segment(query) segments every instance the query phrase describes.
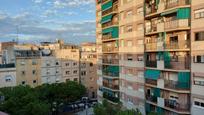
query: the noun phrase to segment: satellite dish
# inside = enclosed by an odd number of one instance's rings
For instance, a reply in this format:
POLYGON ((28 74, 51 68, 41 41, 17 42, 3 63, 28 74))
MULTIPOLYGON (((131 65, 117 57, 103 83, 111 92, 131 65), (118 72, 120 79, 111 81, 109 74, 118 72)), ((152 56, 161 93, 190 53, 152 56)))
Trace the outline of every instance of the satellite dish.
POLYGON ((41 52, 45 55, 50 55, 51 54, 51 50, 47 49, 45 49, 41 52))

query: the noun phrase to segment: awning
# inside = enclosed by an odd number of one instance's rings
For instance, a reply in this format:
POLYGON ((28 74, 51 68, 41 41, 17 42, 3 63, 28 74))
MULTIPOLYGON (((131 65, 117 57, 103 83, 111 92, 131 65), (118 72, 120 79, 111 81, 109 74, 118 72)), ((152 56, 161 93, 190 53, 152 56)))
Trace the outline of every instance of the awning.
POLYGON ((149 79, 156 80, 160 77, 160 73, 162 73, 158 70, 151 70, 147 69, 145 72, 145 78, 149 79))
POLYGON ((102 30, 103 35, 104 34, 111 33, 113 39, 114 38, 118 38, 119 34, 119 28, 117 27, 112 27, 102 30))
POLYGON ((112 0, 102 5, 102 11, 108 10, 108 9, 112 8, 113 3, 112 0))
POLYGON ((177 14, 177 19, 189 19, 191 14, 191 12, 190 8, 179 8, 177 14))
POLYGON ((112 14, 109 15, 102 18, 101 23, 102 24, 106 23, 112 20, 112 14))
POLYGON ((169 14, 174 13, 178 11, 177 9, 173 9, 175 10, 166 11, 168 12, 161 13, 161 16, 164 16, 169 14))

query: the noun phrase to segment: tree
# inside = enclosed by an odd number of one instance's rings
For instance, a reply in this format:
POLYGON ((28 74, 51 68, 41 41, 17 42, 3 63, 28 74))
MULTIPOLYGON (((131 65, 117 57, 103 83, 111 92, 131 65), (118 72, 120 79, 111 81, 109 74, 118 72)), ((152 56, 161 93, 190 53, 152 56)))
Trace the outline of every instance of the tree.
POLYGON ((94 108, 94 114, 97 115, 142 115, 141 112, 139 112, 138 108, 137 111, 133 110, 122 110, 122 106, 120 102, 118 105, 113 105, 108 102, 109 101, 104 100, 102 104, 97 104, 94 108))
POLYGON ((18 86, 14 87, 2 88, 0 90, 0 94, 4 96, 5 100, 1 103, 0 104, 0 111, 3 111, 8 113, 12 115, 47 115, 51 113, 53 108, 57 110, 56 111, 57 113, 61 103, 67 103, 75 101, 79 99, 85 94, 86 90, 84 86, 79 84, 75 82, 69 82, 65 83, 51 84, 47 84, 34 88, 32 88, 28 86, 18 86))

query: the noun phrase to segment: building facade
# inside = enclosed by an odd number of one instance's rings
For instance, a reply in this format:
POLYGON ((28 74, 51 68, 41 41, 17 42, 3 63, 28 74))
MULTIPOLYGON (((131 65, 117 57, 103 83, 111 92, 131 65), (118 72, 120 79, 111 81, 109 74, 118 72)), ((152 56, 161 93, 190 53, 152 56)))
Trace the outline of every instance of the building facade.
POLYGON ((81 50, 80 63, 80 80, 81 84, 83 84, 87 89, 87 96, 90 98, 96 98, 97 96, 97 63, 95 62, 97 62, 96 58, 97 60, 96 49, 96 44, 94 43, 83 43, 79 46, 81 46, 81 50))
POLYGON ((0 88, 7 87, 12 87, 17 85, 16 80, 16 71, 15 64, 1 64, 0 67, 0 88))
POLYGON ((160 114, 170 115, 185 114, 201 115, 204 111, 204 101, 203 86, 204 81, 203 68, 203 50, 204 28, 202 23, 204 18, 204 2, 201 0, 122 0, 96 0, 96 32, 97 50, 98 56, 97 60, 98 68, 97 72, 98 76, 98 98, 100 103, 103 99, 107 99, 112 102, 117 102, 117 96, 127 109, 138 108, 143 114, 152 112, 156 112, 160 114))
POLYGON ((191 11, 191 34, 191 58, 192 56, 191 63, 191 86, 191 109, 192 115, 202 115, 204 112, 204 71, 204 64, 203 66, 204 58, 204 44, 203 46, 204 40, 204 23, 203 25, 204 18, 203 13, 204 15, 204 1, 202 0, 192 0, 191 3, 192 8, 191 11))

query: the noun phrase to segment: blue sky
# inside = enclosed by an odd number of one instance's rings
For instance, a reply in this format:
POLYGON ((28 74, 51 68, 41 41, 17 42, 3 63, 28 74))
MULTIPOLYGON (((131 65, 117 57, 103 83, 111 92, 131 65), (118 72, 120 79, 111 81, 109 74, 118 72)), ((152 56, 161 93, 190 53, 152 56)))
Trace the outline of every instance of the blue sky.
POLYGON ((0 0, 0 42, 5 41, 9 41, 17 38, 17 27, 18 29, 18 37, 20 42, 34 42, 49 41, 53 41, 56 39, 63 39, 67 42, 74 43, 79 43, 89 41, 95 41, 95 0, 0 0))

